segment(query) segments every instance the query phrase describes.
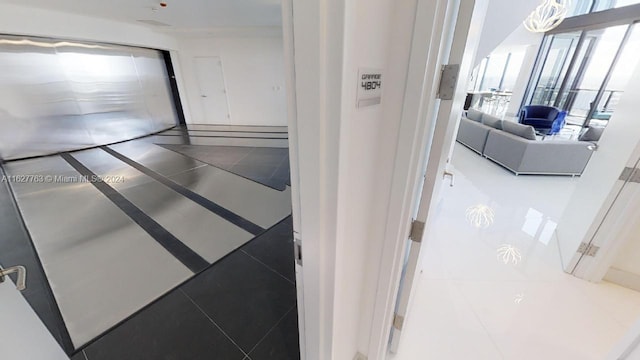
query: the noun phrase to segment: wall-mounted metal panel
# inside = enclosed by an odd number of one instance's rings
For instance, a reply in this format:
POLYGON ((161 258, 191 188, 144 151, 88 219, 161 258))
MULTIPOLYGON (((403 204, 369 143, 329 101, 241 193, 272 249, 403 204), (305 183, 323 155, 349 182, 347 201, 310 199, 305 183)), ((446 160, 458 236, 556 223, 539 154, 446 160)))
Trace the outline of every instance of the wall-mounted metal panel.
POLYGON ((166 67, 161 51, 114 45, 2 35, 0 39, 0 102, 0 157, 6 160, 43 155, 118 142, 142 136, 176 126, 178 119, 173 101, 166 67))

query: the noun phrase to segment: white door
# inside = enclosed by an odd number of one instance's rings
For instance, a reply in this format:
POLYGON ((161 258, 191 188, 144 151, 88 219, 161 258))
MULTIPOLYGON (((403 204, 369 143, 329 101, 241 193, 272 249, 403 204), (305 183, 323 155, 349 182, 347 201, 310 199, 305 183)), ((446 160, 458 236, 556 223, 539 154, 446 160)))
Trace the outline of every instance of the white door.
POLYGON ((600 281, 607 272, 614 261, 618 250, 625 240, 637 236, 627 232, 636 230, 628 226, 637 221, 640 201, 640 128, 637 121, 637 100, 640 96, 640 83, 632 80, 640 78, 640 63, 633 71, 613 114, 586 168, 558 225, 557 232, 563 262, 566 271, 580 278, 596 282, 600 281))
POLYGON ((230 124, 231 122, 225 82, 222 62, 220 57, 197 57, 194 59, 199 88, 199 94, 202 106, 205 123, 214 124, 230 124))
POLYGON ((15 285, 7 275, 5 281, 0 283, 0 323, 2 330, 0 337, 0 359, 8 359, 69 360, 69 358, 61 348, 17 289, 15 285))
MULTIPOLYGON (((471 72, 480 33, 472 29, 482 28, 483 19, 487 6, 487 0, 464 0, 457 2, 451 1, 442 3, 449 8, 433 9, 435 2, 422 0, 419 4, 416 27, 420 26, 420 16, 429 16, 428 12, 441 11, 444 22, 443 26, 441 50, 443 54, 441 60, 445 64, 451 65, 442 75, 443 80, 449 79, 449 75, 459 73, 458 82, 441 82, 439 100, 434 97, 422 100, 427 109, 426 116, 435 116, 435 127, 428 141, 424 180, 418 193, 419 202, 414 212, 414 225, 412 230, 400 285, 391 335, 390 352, 396 352, 400 343, 403 325, 406 319, 413 292, 414 283, 422 241, 427 241, 422 230, 429 225, 429 217, 445 177, 449 177, 450 185, 454 185, 454 174, 445 171, 448 158, 464 103, 467 80, 471 72)), ((426 44, 429 39, 422 39, 426 44)))
POLYGON ((635 239, 637 226, 637 215, 640 210, 640 160, 636 159, 623 170, 621 175, 611 192, 611 203, 605 203, 602 209, 604 213, 603 220, 593 225, 593 234, 587 237, 572 260, 575 266, 566 270, 582 279, 597 282, 601 281, 614 261, 619 250, 626 240, 635 239))

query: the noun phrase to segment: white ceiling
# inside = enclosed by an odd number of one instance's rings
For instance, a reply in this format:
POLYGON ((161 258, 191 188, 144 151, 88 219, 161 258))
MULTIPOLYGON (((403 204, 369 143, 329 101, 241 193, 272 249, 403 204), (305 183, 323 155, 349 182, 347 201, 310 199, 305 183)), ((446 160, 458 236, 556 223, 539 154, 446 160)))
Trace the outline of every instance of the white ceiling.
POLYGON ((160 7, 160 1, 146 0, 6 0, 0 0, 0 2, 92 16, 109 19, 141 24, 138 20, 153 20, 171 25, 169 29, 181 30, 226 27, 240 27, 281 26, 281 15, 280 0, 164 0, 169 5, 165 8, 160 7))

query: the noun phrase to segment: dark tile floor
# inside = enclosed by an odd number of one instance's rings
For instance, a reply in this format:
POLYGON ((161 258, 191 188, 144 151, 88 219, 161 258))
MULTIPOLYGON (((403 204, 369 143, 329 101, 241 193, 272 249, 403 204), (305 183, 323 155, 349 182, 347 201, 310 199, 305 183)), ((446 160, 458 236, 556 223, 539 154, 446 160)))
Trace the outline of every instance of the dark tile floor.
POLYGON ((258 360, 275 359, 280 360, 299 359, 297 316, 291 217, 289 217, 184 284, 150 305, 77 353, 71 360, 117 360, 195 359, 220 360, 247 359, 258 360))
MULTIPOLYGON (((291 360, 300 358, 299 353, 292 224, 289 216, 182 285, 152 303, 74 353, 70 360, 131 359, 208 359, 291 360)), ((7 184, 0 184, 0 227, 5 235, 0 238, 0 264, 6 266, 24 264, 30 269, 25 297, 55 337, 69 354, 74 349, 41 265, 7 184)), ((165 145, 167 148, 278 190, 284 190, 290 183, 289 174, 288 148, 231 147, 227 146, 165 145)))
POLYGON ((287 148, 247 147, 219 146, 179 145, 166 145, 161 146, 189 157, 217 167, 281 191, 288 185, 290 185, 290 177, 288 150, 287 148))

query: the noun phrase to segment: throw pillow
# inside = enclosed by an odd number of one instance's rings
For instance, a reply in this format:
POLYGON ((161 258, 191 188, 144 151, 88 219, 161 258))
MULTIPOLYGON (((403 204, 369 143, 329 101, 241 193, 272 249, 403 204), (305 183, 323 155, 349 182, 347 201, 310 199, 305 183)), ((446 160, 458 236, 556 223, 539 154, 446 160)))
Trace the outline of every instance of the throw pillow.
POLYGON ((503 130, 514 135, 530 140, 536 140, 535 130, 532 126, 526 125, 521 124, 509 121, 504 121, 502 125, 503 126, 503 130))
POLYGON ((471 108, 467 110, 467 118, 474 121, 481 122, 482 122, 483 114, 481 111, 471 108))
POLYGON ((496 117, 490 115, 484 114, 483 113, 482 119, 482 123, 493 128, 500 130, 502 130, 502 120, 496 117))
POLYGON ((604 128, 589 127, 586 132, 585 132, 579 137, 579 141, 585 141, 598 142, 604 130, 604 128))

